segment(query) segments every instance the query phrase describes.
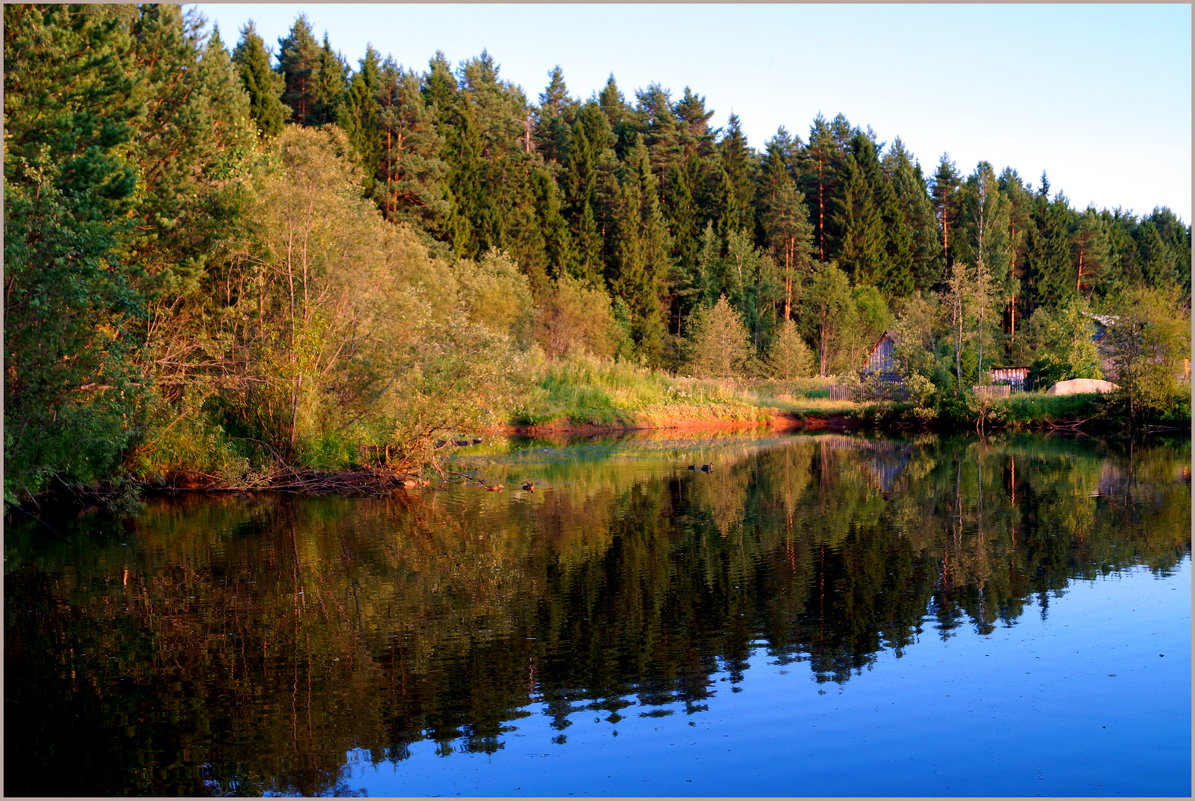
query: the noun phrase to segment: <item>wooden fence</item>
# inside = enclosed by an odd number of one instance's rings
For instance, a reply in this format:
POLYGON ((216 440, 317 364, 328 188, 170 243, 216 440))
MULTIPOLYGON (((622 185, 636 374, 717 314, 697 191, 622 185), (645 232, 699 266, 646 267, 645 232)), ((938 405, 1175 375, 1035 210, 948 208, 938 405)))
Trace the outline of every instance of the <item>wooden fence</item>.
POLYGON ((973 386, 973 390, 976 396, 980 398, 988 398, 1009 397, 1011 388, 1008 384, 999 384, 995 385, 991 385, 973 386))

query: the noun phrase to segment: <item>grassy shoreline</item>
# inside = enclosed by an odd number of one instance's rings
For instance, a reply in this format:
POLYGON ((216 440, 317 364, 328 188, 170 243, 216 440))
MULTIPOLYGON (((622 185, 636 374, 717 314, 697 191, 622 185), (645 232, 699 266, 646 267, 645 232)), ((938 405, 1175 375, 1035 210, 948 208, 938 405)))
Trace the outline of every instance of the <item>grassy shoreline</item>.
MULTIPOLYGON (((685 378, 627 364, 576 358, 563 362, 542 364, 521 395, 516 409, 496 415, 506 423, 458 435, 455 445, 486 436, 529 436, 566 443, 577 437, 636 431, 659 431, 683 437, 719 432, 860 432, 898 434, 914 432, 1049 432, 1119 438, 1129 433, 1107 395, 1048 396, 1043 393, 1019 393, 1006 398, 978 401, 974 399, 939 400, 931 410, 904 401, 858 402, 829 399, 830 379, 808 378, 785 382, 685 378)), ((153 476, 126 474, 105 487, 61 487, 54 494, 71 505, 120 505, 129 495, 185 492, 292 492, 304 494, 373 494, 428 485, 428 479, 447 479, 441 467, 457 451, 452 438, 440 442, 427 464, 402 466, 360 458, 317 466, 274 463, 244 474, 241 479, 185 468, 153 476)), ((1142 433, 1190 433, 1189 404, 1142 433)))

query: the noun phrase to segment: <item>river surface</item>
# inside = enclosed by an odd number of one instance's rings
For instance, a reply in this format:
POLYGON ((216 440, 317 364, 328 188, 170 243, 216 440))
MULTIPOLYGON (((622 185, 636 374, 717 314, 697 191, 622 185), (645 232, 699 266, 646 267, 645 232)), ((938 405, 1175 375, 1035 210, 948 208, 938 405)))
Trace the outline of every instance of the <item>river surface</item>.
POLYGON ((1116 450, 1096 441, 1032 437, 893 440, 829 435, 598 440, 562 447, 522 440, 462 449, 452 468, 505 490, 462 481, 375 497, 199 496, 151 499, 135 519, 116 520, 98 511, 44 525, 10 518, 5 533, 5 791, 6 795, 740 796, 1189 796, 1191 792, 1191 507, 1189 439, 1116 450))

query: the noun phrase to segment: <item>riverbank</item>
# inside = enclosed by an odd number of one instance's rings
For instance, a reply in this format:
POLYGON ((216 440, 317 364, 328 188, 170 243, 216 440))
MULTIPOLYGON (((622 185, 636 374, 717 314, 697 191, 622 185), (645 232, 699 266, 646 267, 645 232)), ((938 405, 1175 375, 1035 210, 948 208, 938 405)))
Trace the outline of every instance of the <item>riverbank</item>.
MULTIPOLYGON (((529 437, 563 444, 583 438, 634 432, 656 432, 665 437, 703 436, 716 433, 866 432, 870 434, 1040 432, 1115 438, 1129 437, 1129 430, 1112 397, 1099 395, 1048 396, 1043 393, 1019 393, 1008 398, 985 400, 970 398, 940 399, 928 408, 895 401, 858 402, 828 399, 827 379, 805 379, 794 382, 741 381, 680 378, 626 365, 573 363, 554 367, 528 391, 520 408, 503 416, 508 422, 485 428, 443 433, 444 439, 426 443, 424 456, 404 455, 401 464, 380 456, 386 450, 369 446, 321 464, 283 463, 277 459, 246 465, 246 469, 214 471, 193 463, 147 475, 131 471, 102 486, 77 487, 59 483, 44 498, 74 507, 97 505, 120 507, 134 504, 141 494, 264 492, 311 494, 378 494, 426 486, 429 480, 470 480, 464 475, 440 472, 464 446, 508 436, 529 437)), ((1135 434, 1181 435, 1190 433, 1189 400, 1169 418, 1136 429, 1135 434)))

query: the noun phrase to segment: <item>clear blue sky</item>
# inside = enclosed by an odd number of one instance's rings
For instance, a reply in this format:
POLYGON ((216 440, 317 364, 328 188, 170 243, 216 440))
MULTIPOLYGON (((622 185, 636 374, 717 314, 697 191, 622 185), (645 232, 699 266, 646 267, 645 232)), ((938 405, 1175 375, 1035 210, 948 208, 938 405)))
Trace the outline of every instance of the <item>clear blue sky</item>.
POLYGON ((488 49, 504 79, 520 86, 535 103, 553 66, 560 64, 571 96, 585 99, 601 89, 611 73, 628 101, 649 84, 658 82, 678 99, 688 85, 716 112, 712 123, 721 127, 732 110, 739 115, 751 144, 759 150, 781 124, 804 140, 815 115, 843 113, 852 124, 873 128, 880 143, 900 137, 930 175, 945 151, 965 176, 983 159, 999 170, 1009 165, 1036 188, 1045 169, 1054 192, 1063 191, 1073 207, 1122 208, 1144 216, 1156 206, 1168 206, 1188 224, 1191 220, 1191 7, 1185 4, 997 5, 623 5, 477 4, 473 5, 199 4, 200 11, 217 25, 231 48, 249 18, 274 52, 299 13, 306 13, 318 37, 327 31, 331 44, 356 68, 367 43, 421 73, 436 50, 442 50, 454 66, 488 49))

